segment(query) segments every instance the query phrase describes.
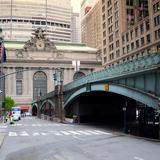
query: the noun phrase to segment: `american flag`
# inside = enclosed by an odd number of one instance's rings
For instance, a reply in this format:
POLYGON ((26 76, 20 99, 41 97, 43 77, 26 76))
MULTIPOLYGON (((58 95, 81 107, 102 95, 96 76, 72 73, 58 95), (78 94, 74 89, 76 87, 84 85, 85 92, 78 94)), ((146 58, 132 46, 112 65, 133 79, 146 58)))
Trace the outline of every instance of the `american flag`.
POLYGON ((1 41, 0 44, 0 57, 1 61, 0 62, 2 63, 6 62, 6 50, 3 43, 1 41))

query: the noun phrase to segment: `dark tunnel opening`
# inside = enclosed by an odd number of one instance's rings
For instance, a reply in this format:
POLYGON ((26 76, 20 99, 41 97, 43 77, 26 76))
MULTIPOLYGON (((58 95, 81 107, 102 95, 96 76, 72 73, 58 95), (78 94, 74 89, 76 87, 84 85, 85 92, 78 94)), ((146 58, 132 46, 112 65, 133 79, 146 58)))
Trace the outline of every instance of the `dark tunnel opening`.
POLYGON ((65 108, 66 117, 74 118, 74 123, 84 123, 92 125, 97 125, 101 126, 106 127, 111 130, 114 130, 123 132, 139 136, 147 137, 152 138, 158 138, 158 134, 159 126, 157 123, 158 121, 158 117, 156 112, 154 108, 149 107, 130 98, 117 94, 109 92, 92 92, 90 93, 84 94, 76 98, 70 105, 65 108))

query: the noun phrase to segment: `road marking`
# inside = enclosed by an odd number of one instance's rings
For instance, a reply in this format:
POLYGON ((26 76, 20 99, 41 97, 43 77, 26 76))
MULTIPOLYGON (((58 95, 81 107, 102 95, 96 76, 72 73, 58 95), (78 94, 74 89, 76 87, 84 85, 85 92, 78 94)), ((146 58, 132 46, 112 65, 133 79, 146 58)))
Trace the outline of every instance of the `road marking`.
POLYGON ((101 135, 101 133, 98 133, 94 131, 88 130, 86 131, 92 134, 99 135, 101 135))
POLYGON ((45 135, 44 136, 48 134, 43 132, 42 131, 41 135, 45 135))
POLYGON ((138 157, 134 157, 134 159, 139 160, 145 160, 142 158, 138 157))
POLYGON ((82 135, 76 131, 67 131, 75 135, 82 135))
POLYGON ((70 133, 65 131, 59 131, 65 135, 70 135, 70 133))
POLYGON ((108 135, 113 135, 111 133, 98 130, 94 130, 95 132, 108 135))
POLYGON ((8 136, 17 136, 17 133, 15 132, 9 132, 8 136))
POLYGON ((35 136, 39 136, 40 134, 37 132, 35 132, 31 135, 35 136))
POLYGON ((29 135, 26 131, 22 131, 22 133, 21 131, 19 135, 22 136, 29 136, 29 135))
POLYGON ((78 130, 77 132, 78 132, 85 135, 90 135, 92 134, 85 131, 78 130))

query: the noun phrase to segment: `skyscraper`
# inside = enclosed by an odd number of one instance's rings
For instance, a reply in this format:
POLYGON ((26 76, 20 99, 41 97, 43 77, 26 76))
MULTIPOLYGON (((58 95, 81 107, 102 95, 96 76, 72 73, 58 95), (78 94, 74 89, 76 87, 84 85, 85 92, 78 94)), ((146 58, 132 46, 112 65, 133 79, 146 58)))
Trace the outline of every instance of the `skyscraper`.
POLYGON ((65 41, 63 42, 71 41, 71 31, 72 33, 71 26, 71 20, 72 10, 70 2, 70 0, 59 0, 61 1, 53 0, 4 0, 0 0, 0 26, 3 30, 4 38, 6 40, 16 40, 25 41, 29 39, 31 35, 32 32, 37 28, 42 28, 46 30, 47 32, 48 37, 53 41, 65 41))
POLYGON ((101 0, 102 4, 102 22, 103 44, 102 50, 103 64, 105 67, 117 64, 143 56, 150 54, 154 52, 158 52, 160 49, 160 0, 101 0))

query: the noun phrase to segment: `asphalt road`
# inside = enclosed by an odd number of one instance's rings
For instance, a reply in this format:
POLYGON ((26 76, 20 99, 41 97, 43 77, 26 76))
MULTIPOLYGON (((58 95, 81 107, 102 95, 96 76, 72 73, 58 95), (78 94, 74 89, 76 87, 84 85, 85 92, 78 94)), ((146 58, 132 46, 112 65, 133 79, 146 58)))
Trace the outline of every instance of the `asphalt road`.
POLYGON ((155 142, 137 138, 130 136, 126 136, 117 132, 112 132, 107 130, 103 128, 98 128, 94 126, 66 124, 61 124, 38 119, 31 117, 26 117, 21 120, 14 125, 10 125, 6 130, 6 136, 3 144, 0 150, 0 160, 160 160, 160 142, 155 142))

